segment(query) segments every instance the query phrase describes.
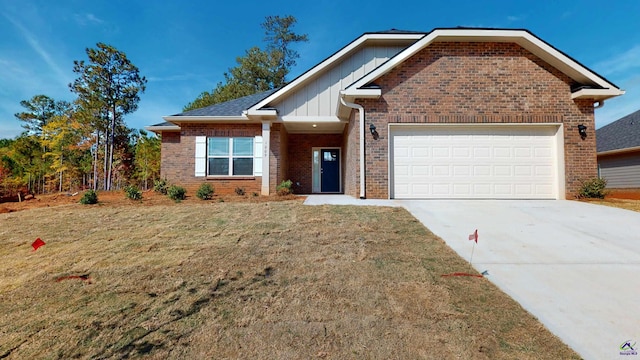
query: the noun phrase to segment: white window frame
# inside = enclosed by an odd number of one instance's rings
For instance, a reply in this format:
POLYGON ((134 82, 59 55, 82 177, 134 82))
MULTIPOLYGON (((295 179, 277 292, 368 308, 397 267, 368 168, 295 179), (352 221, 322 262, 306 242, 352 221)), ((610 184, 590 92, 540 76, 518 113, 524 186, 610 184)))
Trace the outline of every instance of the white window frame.
MULTIPOLYGON (((208 175, 208 158, 208 139, 216 137, 217 136, 206 137, 208 136, 195 136, 195 156, 194 163, 195 177, 222 178, 227 178, 231 177, 235 178, 250 177, 259 177, 263 175, 263 154, 264 142, 262 136, 249 137, 245 136, 239 136, 234 138, 253 138, 253 174, 247 175, 208 175)), ((230 157, 231 161, 230 174, 232 174, 233 169, 232 165, 233 157, 230 157)), ((231 139, 234 137, 223 137, 226 138, 231 139)), ((232 154, 232 146, 229 153, 232 154)))
POLYGON ((255 169, 255 137, 208 137, 207 139, 206 170, 207 177, 217 177, 222 176, 227 177, 239 177, 254 176, 254 170, 249 174, 240 174, 234 175, 234 159, 252 159, 252 169, 255 169), (220 156, 222 155, 209 155, 208 148, 209 150, 209 141, 212 139, 228 139, 228 155, 220 156), (251 139, 252 142, 251 155, 235 155, 233 151, 234 149, 234 141, 237 139, 251 139), (210 172, 209 163, 210 159, 227 159, 229 165, 228 168, 229 170, 227 174, 211 174, 210 172))

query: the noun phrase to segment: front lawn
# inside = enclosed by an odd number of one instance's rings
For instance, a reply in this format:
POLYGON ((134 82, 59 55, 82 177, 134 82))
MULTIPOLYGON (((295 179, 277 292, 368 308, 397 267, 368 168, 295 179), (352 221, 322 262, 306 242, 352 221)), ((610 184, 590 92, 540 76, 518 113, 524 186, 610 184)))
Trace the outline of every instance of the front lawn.
POLYGON ((460 359, 563 359, 579 357, 516 303, 484 278, 440 276, 451 272, 468 271, 468 264, 401 208, 334 206, 309 207, 298 201, 243 203, 186 201, 176 204, 141 205, 137 202, 87 206, 76 204, 0 214, 0 358, 17 359, 56 358, 122 358, 133 357, 203 359, 243 358, 248 359, 460 359), (36 251, 31 250, 31 243, 39 237, 47 244, 36 251))

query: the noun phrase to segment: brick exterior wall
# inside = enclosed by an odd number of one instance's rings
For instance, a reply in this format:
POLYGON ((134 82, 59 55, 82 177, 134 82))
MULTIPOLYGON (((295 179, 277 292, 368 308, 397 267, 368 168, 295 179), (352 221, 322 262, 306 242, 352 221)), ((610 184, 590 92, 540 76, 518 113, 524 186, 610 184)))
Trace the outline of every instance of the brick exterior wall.
MULTIPOLYGON (((430 45, 374 82, 382 88, 382 95, 379 99, 361 100, 357 102, 365 108, 366 124, 374 123, 381 138, 376 141, 369 136, 365 137, 366 149, 366 197, 371 198, 388 198, 388 124, 404 122, 419 123, 533 123, 560 122, 564 124, 565 168, 567 198, 574 198, 582 180, 597 177, 593 100, 572 100, 570 89, 574 81, 518 45, 510 43, 481 43, 441 42, 430 45), (589 136, 584 140, 580 139, 577 129, 578 124, 587 125, 589 136)), ((351 182, 354 176, 352 172, 359 168, 357 156, 355 160, 351 157, 352 145, 357 143, 357 112, 352 110, 352 120, 345 134, 348 164, 345 178, 351 182)), ((357 184, 346 186, 347 194, 357 193, 357 184)))
MULTIPOLYGON (((288 158, 293 161, 289 161, 289 166, 288 170, 289 178, 294 184, 293 188, 295 193, 302 194, 308 194, 312 193, 312 151, 314 147, 342 147, 343 143, 343 134, 289 134, 288 158), (296 183, 300 183, 299 187, 296 183)), ((345 163, 343 150, 341 150, 343 169, 343 175, 345 163)))
POLYGON ((288 148, 289 136, 286 130, 282 124, 272 124, 270 136, 270 177, 269 188, 270 193, 275 193, 278 185, 284 180, 288 179, 288 159, 289 157, 286 149, 288 148))
POLYGON ((359 197, 360 186, 359 147, 359 141, 360 137, 359 130, 359 115, 357 111, 351 111, 350 120, 345 129, 343 135, 343 143, 342 147, 343 151, 343 169, 344 193, 354 197, 359 197))
POLYGON ((261 190, 262 178, 249 176, 238 179, 215 179, 195 176, 195 138, 199 136, 252 137, 262 135, 261 124, 182 124, 180 132, 163 132, 161 150, 161 177, 167 179, 170 183, 185 187, 189 196, 194 196, 199 186, 206 182, 215 187, 215 194, 234 194, 236 187, 243 187, 248 195, 254 192, 259 194, 261 190))
MULTIPOLYGON (((574 81, 518 45, 510 43, 485 43, 439 42, 430 45, 374 82, 382 88, 381 98, 356 101, 365 108, 365 124, 366 198, 389 198, 388 147, 388 123, 510 123, 515 124, 538 123, 562 123, 564 131, 566 198, 574 198, 582 180, 597 177, 594 112, 592 100, 571 100, 571 90, 574 81), (584 140, 580 139, 577 129, 579 123, 587 126, 589 136, 584 140), (374 123, 381 138, 375 140, 369 135, 368 126, 374 123)), ((355 109, 351 114, 349 123, 342 134, 288 134, 283 124, 272 124, 270 140, 270 192, 274 193, 277 186, 283 180, 292 179, 295 193, 312 193, 312 147, 341 147, 342 165, 342 184, 344 193, 358 198, 360 173, 359 158, 359 115, 355 109)), ((195 177, 195 136, 256 136, 262 133, 261 124, 183 124, 180 132, 162 132, 162 161, 161 176, 176 184, 186 187, 191 196, 203 182, 210 182, 219 194, 233 193, 236 187, 244 187, 247 193, 260 192, 262 177, 248 177, 240 179, 210 179, 195 177)))

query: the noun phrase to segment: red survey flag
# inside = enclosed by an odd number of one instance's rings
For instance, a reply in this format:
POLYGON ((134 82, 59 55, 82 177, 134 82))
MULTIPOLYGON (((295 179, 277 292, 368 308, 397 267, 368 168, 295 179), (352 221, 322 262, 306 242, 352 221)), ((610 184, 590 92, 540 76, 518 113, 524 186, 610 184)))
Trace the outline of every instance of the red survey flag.
POLYGON ((476 242, 477 244, 478 240, 478 231, 477 229, 470 235, 469 236, 469 240, 472 240, 476 242))
POLYGON ((35 251, 46 243, 39 238, 37 238, 32 244, 33 249, 35 249, 32 251, 35 251))

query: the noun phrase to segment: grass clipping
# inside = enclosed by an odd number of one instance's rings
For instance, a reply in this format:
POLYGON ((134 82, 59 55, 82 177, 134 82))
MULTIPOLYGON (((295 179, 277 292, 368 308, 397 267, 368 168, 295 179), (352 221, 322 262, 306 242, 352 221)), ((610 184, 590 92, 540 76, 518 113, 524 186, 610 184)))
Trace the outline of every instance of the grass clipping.
POLYGON ((134 205, 87 207, 72 205, 0 215, 0 307, 0 358, 123 358, 144 356, 149 358, 344 359, 380 358, 485 359, 579 358, 572 351, 506 295, 483 278, 443 278, 439 275, 468 268, 465 262, 403 209, 341 206, 306 207, 298 201, 256 203, 190 203, 144 206, 134 205), (39 236, 48 244, 34 252, 30 249, 30 242, 39 236))

